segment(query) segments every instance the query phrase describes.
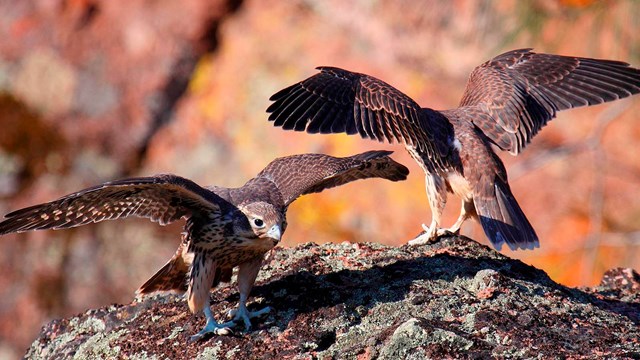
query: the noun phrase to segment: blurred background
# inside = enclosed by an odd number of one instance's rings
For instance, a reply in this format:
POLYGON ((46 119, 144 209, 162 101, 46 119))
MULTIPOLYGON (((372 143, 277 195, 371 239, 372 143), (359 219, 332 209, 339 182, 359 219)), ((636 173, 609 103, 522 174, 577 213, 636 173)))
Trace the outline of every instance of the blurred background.
MULTIPOLYGON (((241 186, 275 157, 311 151, 343 156, 371 149, 395 149, 394 158, 408 166, 413 173, 403 184, 371 179, 299 199, 288 210, 289 225, 282 247, 304 242, 376 242, 398 246, 413 238, 431 218, 424 189, 423 173, 402 147, 340 135, 311 135, 281 131, 266 121, 269 95, 314 73, 317 65, 332 65, 374 75, 399 88, 424 106, 439 109, 456 107, 471 69, 494 56, 514 48, 533 47, 536 51, 621 60, 640 67, 640 2, 632 0, 382 1, 172 0, 53 0, 9 1, 0 1, 0 160, 0 214, 120 177, 168 173, 180 174, 204 185, 241 186)), ((518 158, 503 153, 513 191, 539 235, 542 247, 533 252, 502 252, 547 271, 554 280, 573 286, 597 285, 604 270, 614 267, 640 267, 640 97, 590 108, 562 112, 518 158)), ((60 231, 47 231, 5 236, 0 240, 0 358, 20 357, 43 325, 50 320, 110 304, 131 302, 138 287, 171 257, 179 242, 182 223, 161 227, 145 220, 131 219, 60 231)), ((476 223, 467 222, 461 232, 485 244, 489 243, 476 223)), ((451 225, 459 213, 459 200, 451 197, 443 226, 451 225)))

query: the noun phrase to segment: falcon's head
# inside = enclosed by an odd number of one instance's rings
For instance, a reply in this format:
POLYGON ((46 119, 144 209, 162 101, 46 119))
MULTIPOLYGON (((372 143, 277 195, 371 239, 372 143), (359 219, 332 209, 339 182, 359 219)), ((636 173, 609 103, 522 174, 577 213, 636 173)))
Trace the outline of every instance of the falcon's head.
POLYGON ((266 202, 255 202, 239 206, 240 211, 245 215, 250 227, 249 229, 244 226, 240 229, 236 229, 236 233, 244 233, 246 238, 251 238, 268 239, 273 241, 273 245, 279 242, 286 228, 286 221, 284 211, 278 207, 266 202))

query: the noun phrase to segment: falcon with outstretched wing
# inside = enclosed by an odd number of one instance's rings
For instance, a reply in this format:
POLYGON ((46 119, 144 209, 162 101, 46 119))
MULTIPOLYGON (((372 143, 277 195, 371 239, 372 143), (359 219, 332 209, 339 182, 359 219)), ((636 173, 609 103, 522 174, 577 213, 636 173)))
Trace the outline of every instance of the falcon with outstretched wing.
POLYGON ((286 228, 286 209, 300 195, 315 193, 360 179, 381 178, 393 181, 405 180, 409 172, 407 168, 391 159, 389 151, 370 151, 353 156, 341 158, 318 154, 301 154, 275 159, 255 177, 239 188, 202 187, 187 179, 171 174, 113 181, 68 195, 54 201, 10 212, 0 224, 0 235, 42 229, 64 229, 101 221, 135 216, 148 218, 163 225, 185 217, 186 223, 181 244, 173 258, 138 290, 139 295, 160 291, 187 292, 188 306, 193 313, 204 311, 207 321, 205 327, 191 339, 197 340, 210 333, 227 335, 233 322, 242 320, 247 330, 251 327, 250 318, 267 312, 268 308, 253 312, 247 311, 246 302, 266 253, 278 243, 286 228), (238 267, 239 304, 232 321, 220 324, 215 321, 209 306, 209 290, 222 282, 229 282, 234 267, 238 267))
POLYGON ((502 54, 474 69, 470 76, 459 108, 441 111, 421 107, 414 100, 388 84, 371 76, 332 67, 319 67, 319 73, 278 92, 271 97, 272 103, 267 110, 274 125, 287 130, 305 131, 309 133, 348 133, 375 140, 402 143, 425 172, 426 189, 433 218, 429 228, 423 224, 425 232, 409 244, 421 244, 447 233, 457 233, 465 220, 471 217, 478 219, 491 243, 499 250, 504 242, 512 249, 532 249, 539 246, 538 237, 510 190, 504 165, 492 148, 492 144, 515 155, 523 149, 547 122, 555 117, 558 111, 577 107, 594 105, 627 97, 640 92, 640 71, 623 62, 535 53, 530 49, 519 49, 502 54), (462 198, 461 214, 455 224, 449 229, 439 229, 442 212, 445 206, 447 191, 462 198))

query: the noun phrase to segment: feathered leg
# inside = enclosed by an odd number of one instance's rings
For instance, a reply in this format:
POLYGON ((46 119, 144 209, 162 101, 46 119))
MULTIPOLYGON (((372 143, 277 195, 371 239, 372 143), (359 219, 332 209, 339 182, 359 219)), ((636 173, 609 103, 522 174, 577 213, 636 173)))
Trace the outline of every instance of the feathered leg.
POLYGON ((215 277, 216 269, 216 262, 201 251, 195 250, 194 259, 189 275, 189 280, 187 293, 188 297, 188 304, 190 309, 194 314, 202 309, 207 320, 205 327, 199 332, 191 337, 191 341, 201 340, 206 335, 212 333, 216 335, 227 335, 231 334, 230 327, 233 323, 226 323, 220 324, 216 322, 211 312, 209 305, 209 290, 215 277))
POLYGON ((441 177, 430 173, 427 173, 425 177, 425 183, 427 195, 432 215, 432 221, 428 228, 424 223, 422 226, 425 232, 409 242, 409 245, 420 245, 430 243, 438 237, 446 234, 448 230, 439 228, 441 217, 445 207, 447 198, 445 181, 441 177))
POLYGON ((268 307, 252 312, 247 310, 246 303, 256 279, 258 273, 263 263, 263 258, 262 256, 248 262, 239 265, 238 278, 238 286, 240 297, 238 308, 230 311, 228 315, 233 316, 233 321, 237 321, 242 320, 245 326, 246 331, 251 330, 251 323, 250 319, 268 313, 271 309, 268 307))
POLYGON ((461 209, 460 215, 457 220, 449 229, 445 229, 444 231, 454 234, 460 233, 459 232, 462 224, 468 219, 474 216, 477 216, 474 205, 472 201, 468 201, 462 200, 461 209))

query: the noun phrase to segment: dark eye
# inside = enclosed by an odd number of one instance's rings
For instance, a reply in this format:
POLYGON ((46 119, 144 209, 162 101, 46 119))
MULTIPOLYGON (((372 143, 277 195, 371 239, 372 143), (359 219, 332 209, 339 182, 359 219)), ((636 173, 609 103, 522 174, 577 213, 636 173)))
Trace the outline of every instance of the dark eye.
POLYGON ((261 219, 254 219, 254 225, 259 228, 264 226, 264 221, 261 219))

